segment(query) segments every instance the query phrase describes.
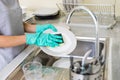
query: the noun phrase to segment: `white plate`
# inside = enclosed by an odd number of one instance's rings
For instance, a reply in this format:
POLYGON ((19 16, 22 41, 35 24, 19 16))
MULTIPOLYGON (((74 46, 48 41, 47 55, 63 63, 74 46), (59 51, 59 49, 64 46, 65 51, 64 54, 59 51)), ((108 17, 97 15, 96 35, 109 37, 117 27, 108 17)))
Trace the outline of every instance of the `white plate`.
MULTIPOLYGON (((66 55, 71 53, 76 47, 77 43, 77 41, 74 34, 66 28, 58 26, 56 26, 56 27, 58 31, 57 33, 63 34, 62 35, 64 43, 63 42, 60 46, 52 48, 53 47, 40 47, 46 54, 58 57, 61 57, 62 55, 66 55)), ((45 32, 48 33, 57 34, 50 30, 45 32)))
POLYGON ((50 16, 58 14, 59 9, 57 8, 41 8, 35 12, 34 11, 34 15, 41 16, 50 16))
MULTIPOLYGON (((70 59, 68 58, 62 58, 60 59, 55 62, 54 62, 52 66, 54 67, 65 68, 70 68, 70 59)), ((74 61, 72 62, 80 61, 80 59, 74 59, 74 61)))

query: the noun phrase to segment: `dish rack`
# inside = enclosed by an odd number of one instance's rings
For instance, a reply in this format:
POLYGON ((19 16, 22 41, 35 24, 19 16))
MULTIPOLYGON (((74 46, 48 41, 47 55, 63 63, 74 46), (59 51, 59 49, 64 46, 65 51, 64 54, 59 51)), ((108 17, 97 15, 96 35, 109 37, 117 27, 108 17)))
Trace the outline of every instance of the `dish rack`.
MULTIPOLYGON (((63 13, 67 16, 72 9, 78 6, 84 6, 88 8, 96 15, 98 19, 100 29, 101 28, 105 28, 110 29, 108 28, 112 29, 116 23, 115 14, 115 5, 113 4, 81 4, 75 3, 77 4, 69 3, 57 3, 57 5, 61 11, 62 15, 63 13)), ((93 26, 93 25, 92 21, 93 22, 91 18, 86 12, 82 11, 78 12, 80 11, 76 11, 75 15, 73 16, 75 16, 74 19, 75 17, 74 21, 71 21, 75 23, 70 25, 82 26, 89 27, 93 26), (77 24, 78 23, 80 24, 77 24)))

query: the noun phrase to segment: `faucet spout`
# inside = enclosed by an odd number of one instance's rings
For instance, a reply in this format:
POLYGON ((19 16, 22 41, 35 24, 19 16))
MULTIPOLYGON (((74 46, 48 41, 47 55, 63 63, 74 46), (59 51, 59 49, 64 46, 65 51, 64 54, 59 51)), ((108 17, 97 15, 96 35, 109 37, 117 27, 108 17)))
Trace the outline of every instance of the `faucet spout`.
POLYGON ((83 6, 80 6, 73 8, 70 12, 67 18, 66 23, 66 24, 70 24, 70 19, 75 11, 82 11, 80 10, 87 12, 92 18, 94 22, 95 26, 95 35, 96 39, 95 42, 96 40, 95 45, 95 52, 94 57, 97 59, 99 59, 99 41, 98 28, 98 22, 97 18, 92 11, 91 11, 87 8, 83 6))

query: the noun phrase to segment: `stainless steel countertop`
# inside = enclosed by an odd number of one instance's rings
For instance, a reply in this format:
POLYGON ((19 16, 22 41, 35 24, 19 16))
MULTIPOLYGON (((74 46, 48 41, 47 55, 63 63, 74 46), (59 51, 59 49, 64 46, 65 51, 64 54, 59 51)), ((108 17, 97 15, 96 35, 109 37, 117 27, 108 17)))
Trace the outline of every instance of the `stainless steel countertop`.
MULTIPOLYGON (((119 73, 120 75, 120 69, 119 71, 120 67, 120 43, 119 45, 120 41, 120 37, 119 32, 120 34, 120 29, 119 25, 120 27, 120 22, 117 22, 117 24, 113 26, 115 27, 112 29, 99 28, 99 37, 109 37, 111 40, 111 51, 110 49, 111 53, 110 51, 109 55, 112 56, 108 59, 110 64, 112 65, 108 67, 111 69, 109 69, 111 73, 109 73, 109 75, 110 79, 107 80, 119 80, 120 78, 119 73)), ((79 30, 78 27, 73 27, 75 28, 71 28, 72 32, 76 35, 82 37, 95 37, 95 32, 94 28, 88 27, 89 28, 83 27, 79 27, 79 30)), ((65 24, 62 22, 66 21, 64 19, 66 18, 62 17, 64 16, 57 18, 59 19, 49 20, 45 20, 33 21, 36 23, 42 24, 47 23, 58 24, 62 24, 60 23, 65 24)))

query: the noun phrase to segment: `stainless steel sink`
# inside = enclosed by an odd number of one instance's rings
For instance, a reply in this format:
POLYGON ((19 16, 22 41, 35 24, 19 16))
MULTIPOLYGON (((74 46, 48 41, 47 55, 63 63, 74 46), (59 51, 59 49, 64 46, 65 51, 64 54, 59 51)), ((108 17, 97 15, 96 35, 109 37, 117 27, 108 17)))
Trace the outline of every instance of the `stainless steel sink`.
MULTIPOLYGON (((91 49, 92 51, 89 56, 90 57, 94 57, 95 53, 95 41, 96 39, 92 37, 76 37, 77 39, 77 45, 75 49, 70 55, 77 56, 81 56, 81 58, 84 56, 87 51, 91 49)), ((108 43, 108 39, 106 38, 99 38, 99 56, 103 57, 105 59, 107 52, 108 43)))
MULTIPOLYGON (((92 51, 89 56, 92 57, 94 56, 95 52, 95 40, 96 39, 92 38, 87 37, 89 38, 85 37, 76 37, 77 39, 77 45, 75 49, 71 54, 72 55, 80 56, 84 56, 87 51, 91 49, 92 51)), ((100 49, 99 48, 99 53, 102 54, 104 52, 105 48, 105 41, 102 37, 103 40, 100 41, 99 47, 100 49)))
MULTIPOLYGON (((95 51, 95 41, 96 39, 92 37, 78 37, 80 36, 76 37, 77 39, 77 46, 74 51, 69 55, 72 56, 70 55, 75 56, 79 56, 81 59, 82 61, 83 57, 87 51, 91 49, 92 51, 89 56, 88 58, 89 60, 87 61, 89 61, 94 57, 95 51)), ((99 57, 98 57, 100 61, 101 66, 102 64, 101 70, 102 78, 98 80, 109 80, 108 79, 108 67, 109 69, 108 62, 109 48, 109 39, 107 38, 99 38, 99 57)), ((95 79, 97 80, 99 79, 95 79)))
MULTIPOLYGON (((92 37, 76 37, 77 39, 77 46, 74 51, 70 54, 70 56, 73 55, 73 56, 77 56, 81 57, 81 60, 82 58, 89 49, 92 49, 92 51, 89 56, 88 59, 91 59, 95 53, 95 41, 96 39, 92 37)), ((99 46, 100 50, 99 48, 99 55, 100 57, 99 58, 101 62, 101 64, 104 66, 102 67, 104 80, 109 80, 107 79, 108 77, 108 60, 109 48, 108 50, 109 46, 109 39, 107 38, 99 38, 99 44, 100 42, 99 46)), ((55 61, 59 59, 59 58, 54 57, 46 54, 42 51, 41 50, 37 57, 40 57, 43 64, 44 65, 48 66, 52 66, 52 65, 55 61)))
MULTIPOLYGON (((89 37, 76 37, 77 39, 77 46, 75 50, 69 55, 72 56, 70 55, 75 56, 80 56, 82 58, 85 54, 87 51, 91 49, 92 51, 90 54, 88 59, 92 59, 90 58, 94 57, 95 51, 95 38, 89 37)), ((109 48, 109 39, 107 38, 99 38, 99 57, 100 63, 102 66, 102 71, 100 72, 104 72, 101 74, 103 75, 103 79, 101 80, 108 80, 108 62, 109 48)))

